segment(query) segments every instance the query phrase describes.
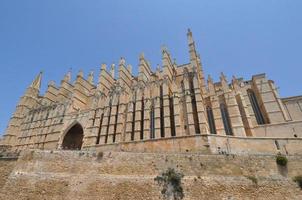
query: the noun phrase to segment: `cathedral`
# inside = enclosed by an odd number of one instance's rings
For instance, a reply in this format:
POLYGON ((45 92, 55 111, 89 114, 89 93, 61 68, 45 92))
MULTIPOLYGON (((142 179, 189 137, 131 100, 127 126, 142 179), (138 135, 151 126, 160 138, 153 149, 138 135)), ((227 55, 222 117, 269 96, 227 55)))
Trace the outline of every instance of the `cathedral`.
POLYGON ((38 75, 27 89, 21 98, 10 120, 0 144, 16 151, 21 151, 27 149, 38 149, 87 150, 92 149, 116 151, 153 152, 197 152, 227 154, 232 153, 274 153, 295 154, 302 150, 302 96, 280 98, 275 83, 264 74, 253 75, 250 80, 234 77, 230 80, 221 72, 220 82, 214 82, 210 76, 205 76, 201 59, 196 49, 192 33, 189 29, 187 35, 190 62, 185 64, 177 64, 166 48, 162 48, 162 65, 157 67, 153 72, 150 64, 142 53, 139 57, 138 76, 133 76, 132 67, 124 58, 120 59, 118 66, 102 64, 96 82, 92 71, 86 78, 81 70, 77 75, 76 79, 72 82, 71 71, 67 73, 59 85, 50 82, 44 95, 40 96, 40 90, 42 74, 38 75))

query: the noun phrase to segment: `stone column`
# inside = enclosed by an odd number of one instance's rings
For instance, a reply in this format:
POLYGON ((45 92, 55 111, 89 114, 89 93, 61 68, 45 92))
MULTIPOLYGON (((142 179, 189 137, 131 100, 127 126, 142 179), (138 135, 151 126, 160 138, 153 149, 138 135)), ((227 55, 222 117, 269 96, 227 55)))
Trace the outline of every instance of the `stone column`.
MULTIPOLYGON (((106 102, 104 108, 104 112, 102 125, 101 130, 100 139, 100 143, 98 144, 105 144, 105 142, 107 135, 106 137, 107 131, 108 124, 110 113, 110 97, 107 97, 106 102)), ((108 142, 108 137, 107 139, 107 144, 108 142)))
POLYGON ((196 133, 195 129, 194 122, 193 112, 190 92, 189 79, 189 74, 187 73, 185 73, 183 82, 184 81, 185 94, 185 99, 187 111, 188 126, 190 127, 186 127, 189 129, 189 135, 195 135, 196 133))
POLYGON ((107 143, 113 143, 114 138, 114 134, 117 118, 119 106, 119 93, 118 95, 117 93, 113 95, 112 104, 111 108, 110 119, 108 135, 107 143))
POLYGON ((241 102, 243 110, 242 112, 243 112, 242 120, 245 127, 245 131, 247 136, 252 136, 254 135, 254 131, 253 128, 254 128, 251 117, 250 112, 248 108, 247 102, 244 98, 244 97, 241 92, 237 92, 239 93, 236 96, 237 100, 241 102))
POLYGON ((246 106, 246 110, 248 114, 249 112, 249 115, 251 123, 251 127, 254 127, 258 125, 255 115, 255 114, 252 107, 251 103, 249 99, 249 96, 246 90, 241 90, 241 95, 244 100, 246 106))
POLYGON ((245 131, 242 120, 240 112, 235 96, 234 91, 231 91, 224 93, 224 96, 229 115, 232 128, 234 137, 235 136, 246 136, 245 131))
POLYGON ((134 109, 133 100, 131 100, 128 104, 128 110, 126 118, 126 124, 125 137, 125 141, 131 141, 132 129, 132 127, 133 123, 132 125, 133 113, 134 109))
POLYGON ((98 118, 98 114, 100 110, 98 109, 92 109, 89 113, 89 118, 87 124, 86 131, 85 135, 83 139, 83 145, 81 146, 95 145, 96 143, 98 132, 98 128, 100 119, 98 118))
POLYGON ((221 113, 219 100, 217 95, 215 94, 211 96, 210 95, 210 99, 212 107, 213 114, 215 122, 216 130, 217 135, 226 135, 222 119, 222 117, 221 113))
POLYGON ((203 134, 208 134, 209 132, 209 128, 206 116, 205 111, 203 100, 201 93, 201 91, 198 83, 197 74, 194 74, 193 79, 193 84, 195 96, 197 109, 199 123, 200 133, 203 134))
POLYGON ((124 132, 123 127, 126 116, 125 110, 127 105, 127 97, 125 93, 123 93, 120 97, 119 103, 120 101, 119 107, 118 114, 116 131, 115 142, 121 142, 123 140, 122 136, 123 130, 124 132))
POLYGON ((161 138, 160 115, 160 85, 157 83, 155 83, 154 86, 154 91, 153 95, 154 99, 154 115, 155 131, 155 138, 161 138))
POLYGON ((168 79, 164 79, 162 87, 163 89, 163 103, 164 119, 164 123, 165 137, 170 137, 172 136, 171 129, 170 117, 169 96, 170 91, 168 84, 168 79))
POLYGON ((144 114, 144 140, 149 139, 150 139, 150 122, 151 118, 150 120, 151 103, 150 88, 151 87, 145 87, 144 96, 145 97, 144 100, 144 106, 145 104, 144 109, 145 107, 144 114))
POLYGON ((139 139, 140 141, 141 127, 141 119, 142 103, 143 89, 138 89, 137 94, 136 102, 135 117, 134 121, 135 125, 135 129, 134 140, 138 141, 139 139))
POLYGON ((173 94, 173 98, 174 114, 175 126, 175 130, 176 136, 180 136, 184 135, 184 130, 183 130, 181 125, 180 110, 181 112, 180 105, 180 101, 179 92, 178 94, 177 90, 174 90, 173 94))

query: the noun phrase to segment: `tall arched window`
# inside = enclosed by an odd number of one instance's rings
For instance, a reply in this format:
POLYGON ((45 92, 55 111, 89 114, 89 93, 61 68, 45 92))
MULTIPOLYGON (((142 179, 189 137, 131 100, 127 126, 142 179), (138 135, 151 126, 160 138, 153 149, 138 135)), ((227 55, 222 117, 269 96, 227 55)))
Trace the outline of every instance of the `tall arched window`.
POLYGON ((110 120, 111 116, 112 106, 112 97, 109 102, 108 120, 106 129, 105 142, 106 143, 107 143, 109 131, 110 120))
POLYGON ((118 120, 119 110, 119 99, 117 105, 116 109, 115 122, 114 127, 113 142, 114 143, 115 143, 116 137, 117 124, 118 120))
POLYGON ((228 111, 226 106, 225 103, 221 103, 220 106, 221 113, 224 126, 226 134, 227 135, 233 135, 232 129, 231 125, 228 111))
POLYGON ((175 127, 174 112, 173 96, 171 94, 169 98, 169 102, 170 118, 171 132, 171 136, 176 136, 175 127))
POLYGON ((151 102, 150 113, 150 137, 151 139, 155 138, 155 120, 154 105, 154 101, 152 98, 151 102))
POLYGON ((100 142, 100 137, 103 120, 104 114, 103 112, 100 119, 99 130, 98 128, 98 133, 96 141, 96 144, 99 144, 100 142))
POLYGON ((212 109, 210 106, 207 106, 206 111, 207 109, 207 116, 210 130, 211 135, 212 134, 216 134, 216 129, 214 117, 212 109))
POLYGON ((249 124, 247 116, 243 103, 242 98, 240 94, 239 94, 235 96, 237 104, 238 104, 238 106, 240 114, 244 127, 245 131, 247 136, 252 136, 251 130, 249 129, 251 129, 249 124))
POLYGON ((247 90, 248 95, 254 112, 255 114, 256 119, 258 124, 263 125, 261 124, 266 124, 266 122, 262 112, 261 111, 260 107, 255 94, 254 91, 253 91, 249 89, 250 90, 247 90))
POLYGON ((191 73, 190 72, 189 79, 189 86, 191 98, 191 102, 192 106, 193 116, 195 132, 196 134, 200 134, 199 120, 198 118, 197 105, 195 93, 194 89, 193 78, 194 75, 191 73))
POLYGON ((135 90, 133 105, 133 109, 132 120, 132 126, 131 137, 131 141, 135 140, 134 139, 135 129, 135 122, 136 108, 136 99, 137 95, 135 90))
POLYGON ((140 131, 140 139, 143 140, 144 138, 144 108, 145 110, 144 105, 144 96, 142 96, 141 105, 141 116, 140 131))
POLYGON ((160 127, 161 137, 165 137, 165 130, 164 115, 164 110, 163 95, 163 87, 164 86, 160 85, 160 127))

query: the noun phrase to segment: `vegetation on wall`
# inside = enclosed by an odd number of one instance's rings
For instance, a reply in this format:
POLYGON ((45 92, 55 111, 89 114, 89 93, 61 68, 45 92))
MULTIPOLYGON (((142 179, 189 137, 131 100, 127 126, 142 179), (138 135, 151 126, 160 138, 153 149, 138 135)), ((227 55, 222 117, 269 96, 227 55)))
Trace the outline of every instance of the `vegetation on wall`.
POLYGON ((154 179, 161 187, 162 185, 162 190, 161 192, 164 197, 164 198, 168 199, 179 200, 183 199, 184 197, 183 189, 181 185, 181 179, 182 179, 184 175, 182 173, 178 172, 176 172, 173 168, 169 168, 159 176, 158 176, 154 179))
POLYGON ((300 176, 295 176, 293 179, 298 185, 302 190, 302 175, 298 175, 300 176))
POLYGON ((288 160, 285 156, 281 155, 277 155, 276 158, 276 163, 281 166, 286 166, 288 161, 288 160))

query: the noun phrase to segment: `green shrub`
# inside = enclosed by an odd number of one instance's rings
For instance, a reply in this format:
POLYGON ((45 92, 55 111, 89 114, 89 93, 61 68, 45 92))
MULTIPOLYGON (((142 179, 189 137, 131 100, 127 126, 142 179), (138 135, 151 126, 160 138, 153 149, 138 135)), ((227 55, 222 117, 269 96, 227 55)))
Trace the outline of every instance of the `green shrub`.
POLYGON ((181 179, 183 178, 183 174, 175 171, 173 168, 168 168, 167 171, 163 172, 160 176, 158 176, 154 179, 157 183, 163 187, 163 188, 161 192, 163 194, 164 198, 170 199, 172 197, 173 200, 179 200, 183 199, 184 195, 182 186, 181 185, 181 179))
POLYGON ((298 175, 300 176, 295 176, 293 179, 298 185, 302 190, 302 175, 298 175))
POLYGON ((281 155, 277 155, 276 158, 276 163, 281 166, 286 166, 288 161, 288 160, 285 156, 281 155))

